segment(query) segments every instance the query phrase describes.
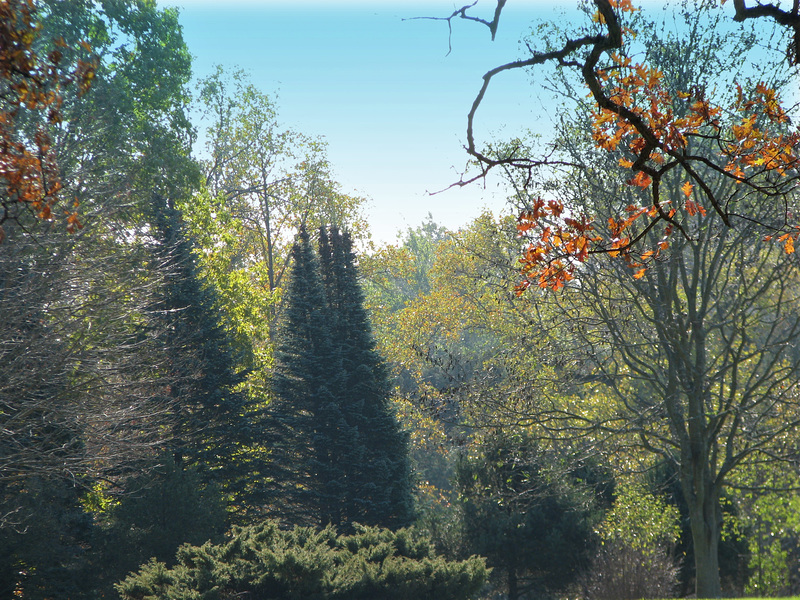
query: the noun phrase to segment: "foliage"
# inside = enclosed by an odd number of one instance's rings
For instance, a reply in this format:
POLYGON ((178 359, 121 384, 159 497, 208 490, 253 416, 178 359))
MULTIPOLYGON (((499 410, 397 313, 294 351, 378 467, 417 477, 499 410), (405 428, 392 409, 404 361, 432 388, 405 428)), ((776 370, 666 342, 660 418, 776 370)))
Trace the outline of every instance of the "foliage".
POLYGON ((0 595, 5 598, 15 598, 20 596, 34 600, 46 600, 50 598, 78 598, 91 591, 92 573, 87 562, 87 550, 92 540, 92 518, 82 510, 80 503, 81 488, 65 480, 32 475, 23 480, 0 482, 0 497, 3 525, 0 529, 0 595), (14 507, 13 512, 8 512, 8 507, 14 507))
MULTIPOLYGON (((525 185, 542 185, 555 202, 568 208, 563 216, 595 215, 605 238, 623 240, 628 234, 618 222, 626 206, 634 206, 633 214, 652 203, 675 208, 687 202, 686 167, 692 169, 692 183, 708 185, 716 199, 724 198, 731 212, 723 216, 711 209, 673 217, 675 232, 659 254, 652 252, 645 270, 624 260, 582 265, 571 282, 561 277, 559 293, 531 293, 531 300, 547 307, 539 310, 529 335, 539 337, 538 347, 553 348, 554 365, 569 365, 560 375, 562 399, 533 402, 525 408, 529 419, 545 427, 550 436, 582 436, 588 445, 600 443, 615 450, 621 468, 641 468, 657 456, 678 470, 691 524, 698 596, 721 594, 719 555, 722 495, 733 472, 763 463, 762 458, 793 460, 793 433, 800 422, 794 387, 800 365, 793 346, 797 322, 794 254, 764 238, 764 226, 780 220, 771 201, 778 196, 792 212, 793 198, 768 187, 783 180, 776 172, 758 174, 746 184, 718 165, 720 141, 713 132, 690 138, 688 163, 681 152, 663 148, 663 167, 646 191, 628 183, 631 168, 599 145, 582 93, 557 73, 553 78, 577 103, 573 118, 563 120, 557 131, 563 166, 537 178, 530 172, 508 171, 522 210, 543 211, 541 198, 526 191, 525 185)), ((719 52, 719 43, 734 39, 720 31, 705 11, 684 11, 687 27, 675 37, 642 41, 644 56, 659 69, 658 85, 675 91, 713 82, 755 43, 747 37, 736 39, 734 60, 719 52)), ((664 230, 642 225, 638 240, 644 247, 656 249, 664 239, 664 230)), ((585 58, 584 71, 593 70, 600 56, 596 51, 608 37, 581 38, 594 47, 585 58)), ((738 113, 718 115, 720 131, 740 125, 738 113)), ((553 229, 551 243, 564 245, 566 238, 553 229)), ((546 387, 554 371, 536 375, 546 387)), ((648 140, 639 151, 658 156, 648 140)), ((682 114, 679 100, 673 98, 675 116, 682 114)), ((623 247, 606 247, 603 252, 623 252, 623 247)), ((620 110, 622 120, 635 121, 620 110)))
POLYGON ((164 456, 161 466, 128 482, 126 494, 117 497, 113 504, 97 515, 98 526, 93 534, 91 556, 94 567, 93 588, 96 592, 102 589, 110 598, 114 593, 112 585, 152 558, 169 564, 173 564, 176 551, 181 544, 199 545, 209 541, 220 541, 225 530, 226 514, 222 496, 216 486, 207 484, 198 468, 176 463, 171 456, 164 456))
POLYGON ((677 540, 680 532, 679 523, 679 513, 677 507, 668 504, 662 499, 651 495, 633 485, 629 484, 620 488, 615 500, 613 508, 609 511, 599 529, 600 537, 607 542, 618 541, 646 556, 655 554, 659 548, 670 550, 677 540))
POLYGON ((178 462, 185 460, 191 465, 203 465, 206 482, 215 481, 238 505, 243 502, 242 493, 254 493, 252 481, 263 470, 258 453, 244 451, 255 445, 258 413, 246 394, 238 388, 245 377, 238 370, 242 361, 236 354, 232 339, 221 325, 220 313, 222 308, 214 289, 202 280, 192 252, 192 243, 185 233, 180 213, 159 196, 153 195, 153 257, 154 269, 163 271, 163 284, 159 292, 161 301, 153 308, 159 323, 159 341, 168 352, 165 377, 169 381, 168 400, 173 412, 173 429, 168 445, 178 462))
POLYGON ((354 534, 338 536, 332 526, 321 530, 297 527, 289 531, 281 530, 274 521, 246 528, 234 528, 228 541, 220 545, 205 544, 200 547, 184 546, 178 552, 176 566, 168 570, 163 563, 152 561, 118 585, 117 589, 124 600, 208 599, 250 594, 265 599, 301 599, 305 598, 365 600, 370 598, 452 600, 474 597, 485 581, 487 570, 482 559, 474 558, 458 562, 448 562, 435 554, 430 542, 412 530, 390 531, 376 528, 358 527, 354 534))
POLYGON ((400 429, 391 403, 388 373, 382 358, 378 352, 364 304, 356 258, 349 233, 333 228, 327 231, 321 227, 319 235, 320 272, 325 288, 333 338, 344 372, 344 385, 338 392, 340 405, 344 408, 347 421, 358 432, 359 438, 351 441, 362 446, 362 459, 353 465, 355 470, 351 477, 352 495, 359 507, 349 507, 346 521, 395 528, 409 524, 413 515, 410 466, 408 462, 408 435, 400 429))
MULTIPOLYGON (((0 198, 3 213, 0 217, 0 243, 6 237, 2 223, 19 215, 19 206, 28 207, 41 219, 50 220, 62 186, 52 132, 52 128, 62 123, 63 89, 75 86, 78 98, 87 91, 97 69, 97 57, 91 55, 92 50, 88 41, 80 40, 78 51, 60 36, 52 40, 53 48, 46 52, 39 51, 37 41, 43 35, 39 12, 33 0, 5 0, 0 6, 0 108, 0 177, 3 189, 0 198)), ((75 211, 67 209, 66 213, 67 229, 72 231, 81 226, 75 211)))
POLYGON ((295 234, 301 225, 312 231, 323 225, 333 224, 361 235, 365 229, 360 212, 363 199, 342 193, 335 182, 326 156, 324 143, 291 130, 282 130, 278 123, 277 109, 273 100, 250 83, 243 72, 227 73, 219 66, 216 72, 199 82, 199 106, 205 125, 206 148, 201 161, 207 189, 238 222, 237 259, 231 266, 238 269, 253 270, 255 276, 261 277, 270 292, 281 286, 289 264, 287 260, 295 234))
POLYGON ((281 302, 283 288, 270 289, 268 275, 264 263, 249 260, 242 251, 246 230, 241 218, 235 216, 229 206, 222 199, 214 198, 204 189, 191 198, 179 203, 179 208, 184 219, 188 237, 192 238, 198 269, 204 279, 215 289, 220 301, 220 321, 231 336, 237 353, 247 374, 247 388, 253 397, 265 396, 265 373, 272 365, 271 322, 281 302))
MULTIPOLYGON (((625 183, 636 192, 635 201, 620 205, 613 214, 602 214, 563 203, 559 198, 537 197, 520 216, 520 230, 529 235, 529 244, 524 254, 522 292, 532 281, 543 287, 561 288, 591 255, 602 254, 620 258, 639 275, 669 246, 671 237, 691 231, 694 218, 707 213, 729 228, 738 217, 758 221, 764 234, 775 237, 790 254, 800 231, 784 209, 784 202, 792 197, 796 179, 798 133, 793 131, 780 98, 780 82, 764 80, 750 84, 735 74, 732 81, 711 89, 704 80, 666 79, 656 45, 642 49, 637 33, 654 31, 652 24, 638 17, 631 1, 595 0, 591 22, 564 36, 545 37, 545 49, 529 47, 531 56, 490 69, 468 115, 467 148, 482 170, 476 180, 497 166, 521 171, 526 193, 536 184, 531 175, 537 168, 569 165, 569 157, 553 151, 532 152, 515 142, 500 151, 478 149, 473 131, 476 113, 493 78, 504 71, 554 64, 572 77, 569 89, 576 83, 589 89, 591 103, 580 102, 582 113, 590 118, 594 145, 607 152, 629 172, 625 183), (660 189, 666 176, 679 178, 683 197, 664 200, 660 189), (770 202, 770 210, 752 213, 749 198, 755 194, 770 202), (714 181, 728 181, 724 195, 717 190, 714 181), (648 232, 659 231, 654 243, 648 232), (736 90, 732 98, 725 91, 736 90)), ((773 48, 770 58, 760 60, 765 75, 780 63, 773 48)), ((482 21, 495 34, 504 2, 499 2, 492 22, 482 21)), ((737 2, 737 20, 756 15, 741 2, 737 2)), ((791 20, 782 22, 796 28, 797 16, 773 7, 791 20)), ((476 20, 467 14, 468 5, 451 16, 476 20)), ((713 13, 715 1, 702 4, 704 14, 713 13)), ((714 73, 717 83, 726 79, 725 68, 714 73)), ((724 65, 736 74, 742 63, 724 65)), ((686 4, 684 12, 696 14, 694 4, 686 4)))
POLYGON ((675 557, 675 546, 680 534, 680 513, 677 507, 654 495, 635 483, 629 482, 620 486, 612 508, 606 513, 605 518, 598 528, 601 544, 591 562, 591 566, 581 578, 580 586, 588 598, 600 600, 619 598, 626 600, 672 597, 677 590, 680 561, 675 557))
POLYGON ((273 452, 274 481, 281 491, 269 513, 293 523, 331 524, 350 528, 354 522, 397 527, 408 523, 411 517, 410 479, 406 435, 400 431, 388 400, 389 389, 383 364, 375 349, 364 309, 349 238, 335 230, 321 233, 322 271, 307 233, 302 229, 292 253, 292 270, 286 293, 286 303, 276 350, 275 370, 272 377, 275 400, 270 407, 269 444, 273 452))
POLYGON ((506 578, 503 586, 510 599, 564 591, 586 565, 594 542, 593 528, 597 515, 593 490, 578 484, 575 477, 561 466, 526 431, 513 434, 494 433, 486 436, 474 456, 465 456, 457 463, 456 476, 466 551, 486 556, 488 564, 494 568, 496 576, 506 578))

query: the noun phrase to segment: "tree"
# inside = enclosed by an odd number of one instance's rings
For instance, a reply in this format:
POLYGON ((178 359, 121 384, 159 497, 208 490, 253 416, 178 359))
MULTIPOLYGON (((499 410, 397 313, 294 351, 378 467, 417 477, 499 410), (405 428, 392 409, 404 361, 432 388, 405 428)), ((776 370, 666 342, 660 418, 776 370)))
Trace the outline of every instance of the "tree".
POLYGON ((386 367, 377 350, 366 310, 350 236, 334 227, 327 232, 321 228, 319 247, 322 280, 325 286, 334 342, 341 357, 344 374, 344 386, 339 390, 340 401, 349 424, 358 431, 363 449, 363 459, 355 465, 357 472, 351 485, 351 496, 355 501, 349 507, 345 521, 394 528, 408 525, 412 518, 411 476, 408 458, 408 435, 400 429, 390 402, 391 391, 386 367))
POLYGON ((212 197, 221 198, 232 213, 243 225, 243 239, 239 239, 239 250, 246 262, 256 261, 270 292, 281 286, 283 275, 288 267, 287 256, 292 243, 293 233, 303 224, 311 231, 323 224, 332 222, 346 224, 360 231, 364 229, 359 213, 363 199, 342 194, 333 179, 323 143, 279 126, 275 102, 267 95, 255 88, 240 70, 228 76, 219 66, 216 72, 200 82, 200 107, 208 123, 206 152, 202 162, 206 185, 212 197))
MULTIPOLYGON (((460 186, 485 176, 488 171, 497 167, 530 173, 541 167, 558 167, 566 162, 552 150, 532 153, 520 143, 509 144, 500 152, 479 148, 475 141, 474 126, 477 112, 493 78, 506 71, 551 64, 575 74, 578 81, 589 89, 593 101, 582 108, 592 121, 594 144, 614 155, 632 174, 626 184, 644 191, 628 209, 616 211, 610 232, 600 231, 607 220, 593 213, 576 213, 556 199, 544 198, 532 203, 520 216, 520 227, 531 234, 531 242, 523 257, 526 277, 522 290, 532 281, 541 286, 561 287, 591 255, 602 254, 618 257, 639 271, 658 257, 672 235, 684 235, 695 216, 708 210, 728 227, 739 218, 760 219, 764 234, 771 235, 790 253, 800 232, 791 215, 787 215, 783 204, 791 199, 796 186, 798 133, 792 129, 775 82, 763 81, 753 85, 740 84, 735 80, 711 89, 698 81, 667 82, 656 59, 636 63, 636 31, 648 31, 646 23, 631 16, 636 10, 630 0, 595 0, 592 24, 568 35, 565 43, 545 37, 545 50, 531 50, 531 57, 504 64, 487 72, 469 113, 467 123, 467 150, 480 167, 479 175, 458 182, 460 186), (687 199, 672 205, 664 204, 659 193, 662 179, 677 172, 683 178, 687 199), (772 211, 755 214, 748 211, 752 194, 771 201, 772 211), (710 177, 732 181, 727 196, 719 196, 710 177), (644 244, 648 232, 659 228, 664 238, 651 247, 644 244), (713 142, 714 151, 696 152, 698 145, 708 147, 713 142), (738 90, 736 94, 725 94, 728 89, 738 90)), ((746 7, 744 0, 734 2, 737 21, 768 15, 797 34, 799 20, 796 7, 788 12, 773 5, 746 7)), ((468 14, 474 4, 457 10, 447 19, 462 18, 485 24, 495 37, 505 0, 499 0, 491 22, 468 14)), ((777 64, 774 53, 767 63, 777 64)))
POLYGON ((320 239, 321 261, 315 255, 307 232, 301 230, 291 258, 293 264, 279 340, 276 349, 276 367, 272 378, 274 395, 272 445, 275 455, 274 465, 283 471, 275 478, 282 491, 272 512, 293 522, 307 522, 349 528, 356 522, 398 528, 411 520, 411 488, 406 435, 400 431, 388 401, 389 388, 383 364, 375 350, 358 283, 355 264, 348 235, 323 231, 320 239))
MULTIPOLYGON (((38 2, 30 17, 30 55, 51 61, 60 52, 61 75, 76 74, 72 66, 93 52, 91 87, 82 86, 83 77, 61 87, 30 88, 31 94, 54 93, 20 108, 14 118, 14 134, 31 143, 26 150, 35 153, 40 129, 49 137, 50 150, 42 153, 45 171, 55 167, 49 156, 57 157, 61 204, 50 206, 52 221, 44 213, 53 195, 32 211, 21 204, 6 205, 8 188, 2 180, 6 241, 0 254, 0 403, 0 528, 14 567, 27 573, 17 592, 33 598, 74 595, 84 583, 91 521, 85 499, 122 491, 127 478, 151 469, 165 441, 171 407, 165 401, 167 356, 155 333, 160 327, 155 318, 161 272, 150 271, 152 222, 146 219, 153 190, 181 195, 192 186, 195 171, 188 153, 190 127, 183 111, 190 64, 174 11, 159 11, 152 2, 38 2), (61 208, 72 227, 58 226, 61 208), (79 209, 82 228, 71 218, 79 209)), ((41 86, 55 86, 41 61, 41 86)), ((3 110, 13 95, 3 82, 3 110)), ((48 190, 57 191, 45 172, 48 190)), ((3 43, 1 53, 15 49, 3 43)), ((2 10, 20 3, 7 2, 2 10)))
POLYGON ((286 292, 287 297, 275 351, 275 367, 271 379, 274 398, 269 411, 272 421, 267 446, 272 448, 273 481, 276 488, 273 506, 267 509, 269 513, 295 524, 337 524, 341 522, 347 470, 365 458, 358 453, 358 432, 348 424, 335 392, 344 386, 344 376, 339 355, 333 342, 324 287, 320 281, 318 260, 306 231, 302 228, 291 253, 292 269, 286 292))
POLYGON ((217 485, 207 483, 208 476, 202 472, 201 467, 176 463, 172 456, 160 456, 160 467, 127 481, 127 493, 95 515, 96 526, 91 542, 89 569, 92 573, 90 589, 97 595, 113 597, 115 583, 152 558, 172 566, 179 546, 186 544, 201 545, 207 541, 220 542, 226 529, 226 513, 223 495, 217 485))
MULTIPOLYGON (((632 451, 657 454, 677 469, 689 509, 696 566, 698 597, 720 594, 718 550, 722 513, 719 501, 733 471, 782 460, 793 460, 795 449, 793 434, 800 422, 795 387, 800 363, 794 341, 800 327, 795 299, 798 282, 794 257, 764 240, 757 227, 744 221, 726 229, 716 226, 712 215, 698 216, 688 238, 673 241, 670 256, 653 263, 640 275, 619 262, 604 270, 585 269, 578 283, 549 298, 562 316, 564 326, 552 332, 579 372, 569 374, 573 381, 585 381, 585 401, 555 410, 543 409, 536 417, 554 431, 573 428, 594 436, 614 436, 632 451)), ((611 178, 598 169, 584 169, 569 189, 596 200, 622 185, 619 174, 611 178)), ((683 194, 679 178, 667 179, 663 191, 673 203, 683 194)), ((756 216, 769 207, 753 207, 756 216)))
POLYGON ((159 323, 159 340, 168 355, 165 378, 169 383, 168 403, 173 407, 173 429, 168 445, 179 465, 184 461, 202 471, 207 483, 213 482, 224 490, 238 507, 257 501, 251 495, 259 495, 258 475, 263 469, 260 459, 261 453, 255 446, 259 415, 254 402, 241 388, 244 378, 239 366, 243 361, 237 354, 231 337, 221 324, 222 307, 214 289, 202 279, 195 261, 192 244, 184 230, 180 212, 169 201, 153 194, 154 226, 154 269, 163 272, 161 300, 154 310, 159 323))
POLYGON ((473 454, 461 457, 456 467, 456 485, 459 493, 461 516, 467 551, 487 557, 487 564, 495 569, 495 578, 503 577, 508 600, 563 592, 587 564, 595 541, 593 531, 598 515, 594 491, 576 481, 576 477, 546 453, 526 431, 511 433, 489 432, 473 454))
POLYGON ((677 588, 679 565, 674 553, 675 543, 680 533, 679 520, 679 510, 635 483, 626 482, 618 492, 613 506, 598 529, 602 542, 589 571, 581 578, 585 594, 593 600, 609 599, 634 600, 642 598, 658 598, 673 597, 677 588))
POLYGON ((200 547, 184 546, 178 552, 176 566, 168 570, 163 563, 151 561, 116 587, 123 600, 180 600, 215 595, 228 596, 251 595, 268 600, 283 598, 297 600, 305 598, 366 600, 379 597, 394 600, 466 600, 477 595, 488 575, 483 559, 475 557, 462 561, 448 561, 435 554, 432 544, 415 530, 405 529, 395 532, 377 528, 359 527, 352 535, 338 535, 332 526, 322 530, 300 527, 287 531, 269 521, 248 528, 234 528, 226 542, 218 545, 207 543, 200 547))
MULTIPOLYGON (((37 40, 42 34, 38 11, 32 0, 7 0, 0 5, 0 79, 2 86, 0 97, 0 179, 3 187, 0 197, 3 212, 0 216, 0 243, 6 237, 2 224, 9 219, 16 219, 20 210, 30 209, 41 219, 50 220, 62 186, 53 140, 49 130, 63 121, 61 108, 65 98, 61 89, 76 85, 78 98, 87 91, 97 68, 96 56, 91 56, 91 47, 84 39, 78 43, 83 50, 77 52, 61 36, 52 40, 54 47, 45 55, 37 51, 37 40)), ((67 229, 71 231, 80 226, 76 213, 67 209, 67 229)))
MULTIPOLYGON (((796 137, 777 98, 786 72, 760 84, 719 86, 721 98, 711 100, 707 89, 740 62, 727 63, 719 49, 729 36, 701 26, 697 12, 689 11, 688 39, 666 38, 644 45, 641 65, 630 59, 634 43, 623 27, 658 32, 658 27, 639 16, 631 17, 631 3, 598 0, 595 32, 572 38, 564 45, 488 72, 469 117, 468 145, 485 167, 505 166, 520 200, 520 230, 531 241, 524 258, 524 289, 532 283, 562 289, 559 294, 532 294, 532 298, 550 307, 535 327, 542 335, 539 347, 557 349, 562 394, 529 398, 525 413, 555 439, 582 433, 589 442, 606 445, 614 439, 639 466, 655 454, 677 469, 689 510, 695 556, 697 597, 719 596, 718 546, 722 519, 720 497, 736 469, 755 470, 765 463, 794 460, 798 416, 796 392, 798 361, 794 340, 798 330, 793 228, 796 137), (576 118, 558 129, 559 159, 538 161, 517 141, 495 146, 493 155, 477 156, 471 129, 475 112, 492 77, 505 70, 536 65, 555 60, 562 75, 577 72, 578 83, 587 85, 592 95, 588 105, 578 100, 576 118), (624 258, 599 265, 583 262, 593 252, 624 258), (550 174, 536 174, 538 163, 554 167, 550 174), (547 192, 544 198, 530 192, 533 187, 547 192), (725 89, 735 91, 725 100, 725 89)), ((569 93, 575 80, 555 75, 569 93)), ((748 43, 734 49, 737 57, 747 51, 748 43)))

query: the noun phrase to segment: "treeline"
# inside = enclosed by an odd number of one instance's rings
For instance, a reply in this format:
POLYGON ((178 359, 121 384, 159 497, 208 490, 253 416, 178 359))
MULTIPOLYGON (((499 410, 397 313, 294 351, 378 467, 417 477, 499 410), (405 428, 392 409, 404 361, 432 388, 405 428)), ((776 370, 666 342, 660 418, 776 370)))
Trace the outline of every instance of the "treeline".
MULTIPOLYGON (((29 9, 17 1, 19 28, 32 18, 29 56, 59 58, 65 80, 51 102, 4 103, 4 135, 57 160, 59 189, 36 204, 5 179, 0 250, 0 596, 30 598, 211 598, 247 594, 267 598, 531 598, 572 596, 591 599, 685 596, 693 593, 771 595, 796 593, 800 545, 796 387, 800 372, 797 257, 767 239, 751 217, 724 228, 698 208, 679 237, 655 228, 638 231, 643 242, 662 249, 644 270, 621 261, 577 266, 559 290, 517 285, 526 220, 485 214, 455 233, 429 221, 408 231, 398 246, 373 247, 360 211, 363 200, 340 192, 320 141, 277 125, 276 106, 241 74, 219 70, 199 83, 192 101, 190 61, 176 12, 145 3, 81 3, 46 0, 29 9), (200 115, 206 147, 194 155, 189 109, 200 115)), ((565 69, 548 80, 563 103, 550 170, 507 173, 515 214, 542 212, 542 189, 571 215, 595 214, 594 226, 612 234, 620 210, 641 205, 643 191, 630 183, 628 149, 601 149, 580 88, 565 69)), ((756 36, 721 34, 713 8, 674 14, 686 27, 638 46, 661 70, 660 80, 678 90, 712 86, 757 47, 756 36)), ((762 221, 772 218, 760 197, 710 167, 701 174, 721 194, 762 221)), ((671 170, 659 181, 664 206, 685 207, 692 190, 671 170)), ((719 148, 698 134, 690 150, 710 164, 719 148)), ((529 140, 517 139, 488 149, 499 158, 525 151, 529 140)), ((666 29, 638 12, 628 25, 651 33, 666 29)), ((792 83, 783 70, 765 74, 777 90, 792 83)), ((708 127, 740 127, 735 114, 708 127)), ((19 94, 26 74, 15 74, 9 89, 19 94)))
MULTIPOLYGON (((407 441, 391 406, 388 372, 377 353, 363 302, 350 233, 364 231, 357 213, 362 200, 341 194, 330 177, 322 143, 294 132, 277 130, 275 107, 240 74, 217 73, 200 83, 195 108, 206 114, 207 152, 198 160, 191 153, 195 130, 189 121, 191 64, 175 10, 160 10, 150 3, 9 3, 8 42, 19 43, 20 54, 2 54, 3 63, 23 67, 5 72, 10 91, 3 96, 4 119, 17 129, 2 132, 19 151, 12 174, 21 173, 29 154, 25 144, 34 137, 57 168, 45 199, 34 185, 24 197, 4 170, 0 297, 0 596, 32 598, 116 597, 115 584, 152 559, 173 567, 179 545, 222 542, 231 525, 253 525, 274 532, 266 551, 277 552, 294 525, 339 532, 299 533, 313 573, 351 553, 356 562, 341 575, 350 580, 365 553, 389 578, 377 583, 370 568, 361 573, 371 593, 405 577, 416 586, 435 581, 436 592, 464 598, 480 588, 487 572, 481 560, 454 562, 438 557, 419 533, 390 533, 412 524, 415 516, 407 441), (82 85, 67 86, 71 65, 88 60, 82 85), (22 103, 15 94, 33 94, 34 85, 53 95, 22 103), (305 231, 320 232, 317 250, 305 231), (52 80, 39 78, 40 70, 54 69, 52 80)), ((324 592, 336 597, 343 583, 324 592)))

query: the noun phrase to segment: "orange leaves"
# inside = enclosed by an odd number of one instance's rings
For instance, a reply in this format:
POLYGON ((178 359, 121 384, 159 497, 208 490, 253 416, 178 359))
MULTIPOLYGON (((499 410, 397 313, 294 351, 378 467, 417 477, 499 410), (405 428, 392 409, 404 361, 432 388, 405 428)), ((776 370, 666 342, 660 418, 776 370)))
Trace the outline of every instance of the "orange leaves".
POLYGON ((642 171, 638 171, 633 178, 628 181, 629 184, 637 186, 641 188, 647 188, 652 182, 651 177, 642 171))
POLYGON ((694 187, 688 180, 681 187, 680 189, 687 199, 684 205, 687 214, 692 217, 698 214, 702 216, 706 216, 706 209, 691 199, 694 187))
MULTIPOLYGON (((47 126, 61 122, 62 89, 74 83, 78 85, 78 96, 82 95, 89 88, 97 66, 96 58, 86 61, 78 59, 72 72, 62 67, 63 54, 59 48, 68 48, 62 37, 54 40, 55 48, 43 60, 35 53, 34 46, 41 28, 35 21, 35 6, 31 0, 3 0, 0 4, 0 81, 5 91, 0 98, 0 187, 4 187, 0 201, 6 210, 11 203, 23 203, 29 205, 41 219, 52 219, 52 207, 57 201, 60 188, 58 169, 47 126), (22 111, 41 114, 40 125, 31 139, 21 134, 16 122, 22 111)), ((80 226, 76 215, 68 212, 67 228, 71 231, 80 226)), ((80 45, 88 54, 92 51, 88 43, 82 41, 80 45)))
POLYGON ((610 0, 611 7, 620 10, 624 12, 633 12, 637 10, 632 4, 631 0, 610 0))
POLYGON ((773 173, 783 177, 790 169, 796 169, 799 157, 797 151, 800 141, 800 136, 797 132, 789 133, 784 132, 770 133, 771 126, 780 126, 788 123, 788 118, 780 103, 780 99, 774 89, 768 88, 763 82, 757 84, 752 96, 746 98, 741 86, 737 86, 737 99, 733 107, 734 112, 742 115, 738 122, 731 125, 729 132, 729 137, 723 147, 723 154, 727 159, 725 170, 741 181, 755 173, 773 173))
POLYGON ((780 236, 777 241, 784 244, 784 250, 786 254, 790 254, 794 253, 795 249, 794 244, 800 234, 800 233, 787 233, 780 236))
POLYGON ((559 289, 568 281, 572 279, 577 264, 585 261, 593 244, 601 240, 594 232, 594 226, 591 219, 583 215, 577 218, 565 215, 565 208, 562 203, 553 200, 547 201, 537 198, 530 209, 519 215, 517 227, 519 234, 530 241, 520 260, 525 281, 517 287, 517 292, 521 293, 530 285, 530 281, 536 280, 539 286, 559 289))
MULTIPOLYGON (((528 244, 520 258, 521 270, 524 280, 515 288, 518 294, 523 293, 534 281, 540 288, 560 289, 575 277, 581 263, 585 262, 591 254, 602 253, 623 259, 630 268, 637 269, 633 276, 638 279, 643 276, 646 262, 657 259, 669 245, 665 238, 655 249, 649 250, 636 257, 632 251, 632 244, 636 237, 635 225, 642 219, 656 218, 658 214, 649 207, 628 206, 623 216, 609 218, 607 222, 608 237, 599 236, 594 219, 586 215, 571 217, 560 202, 552 201, 546 202, 540 198, 535 200, 531 208, 519 215, 517 227, 519 235, 527 240, 528 244)), ((665 237, 669 235, 671 228, 667 229, 665 237)))

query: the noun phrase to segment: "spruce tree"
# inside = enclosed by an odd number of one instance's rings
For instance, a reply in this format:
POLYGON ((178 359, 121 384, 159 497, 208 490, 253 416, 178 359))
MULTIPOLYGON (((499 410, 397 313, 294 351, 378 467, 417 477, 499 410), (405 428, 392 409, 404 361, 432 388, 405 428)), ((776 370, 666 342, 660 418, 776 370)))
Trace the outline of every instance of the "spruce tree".
POLYGON ((301 230, 291 255, 292 267, 275 353, 271 437, 267 442, 272 449, 272 479, 276 488, 275 503, 267 511, 290 524, 334 525, 350 532, 355 522, 396 528, 408 524, 411 518, 411 490, 406 437, 398 426, 388 402, 389 387, 385 369, 376 351, 358 283, 350 240, 337 231, 321 232, 319 260, 315 254, 306 230, 301 230))
POLYGON ((412 517, 412 497, 407 435, 400 429, 389 401, 390 389, 387 370, 377 350, 358 277, 356 259, 349 234, 332 227, 329 232, 320 230, 320 255, 334 341, 342 360, 344 385, 338 388, 338 400, 352 429, 358 432, 361 461, 352 465, 344 514, 346 521, 395 528, 408 524, 412 517))
POLYGON ((160 335, 167 354, 166 377, 170 399, 174 407, 173 430, 170 448, 178 465, 185 460, 208 470, 207 478, 221 484, 236 496, 245 485, 243 468, 235 459, 253 438, 247 396, 236 387, 243 381, 243 374, 237 367, 241 362, 230 337, 221 324, 218 313, 219 305, 213 289, 203 284, 192 253, 192 244, 183 231, 180 213, 166 200, 155 194, 153 198, 154 222, 153 234, 156 244, 154 256, 162 276, 161 302, 158 309, 162 329, 160 335))
POLYGON ((359 447, 353 443, 358 433, 349 426, 335 393, 343 384, 341 359, 331 337, 330 316, 320 278, 319 264, 307 232, 302 228, 291 252, 292 267, 275 350, 275 365, 272 380, 273 393, 271 438, 268 443, 272 450, 272 479, 275 486, 275 504, 267 511, 287 522, 294 524, 340 524, 341 508, 346 499, 347 468, 360 458, 352 454, 359 447))

